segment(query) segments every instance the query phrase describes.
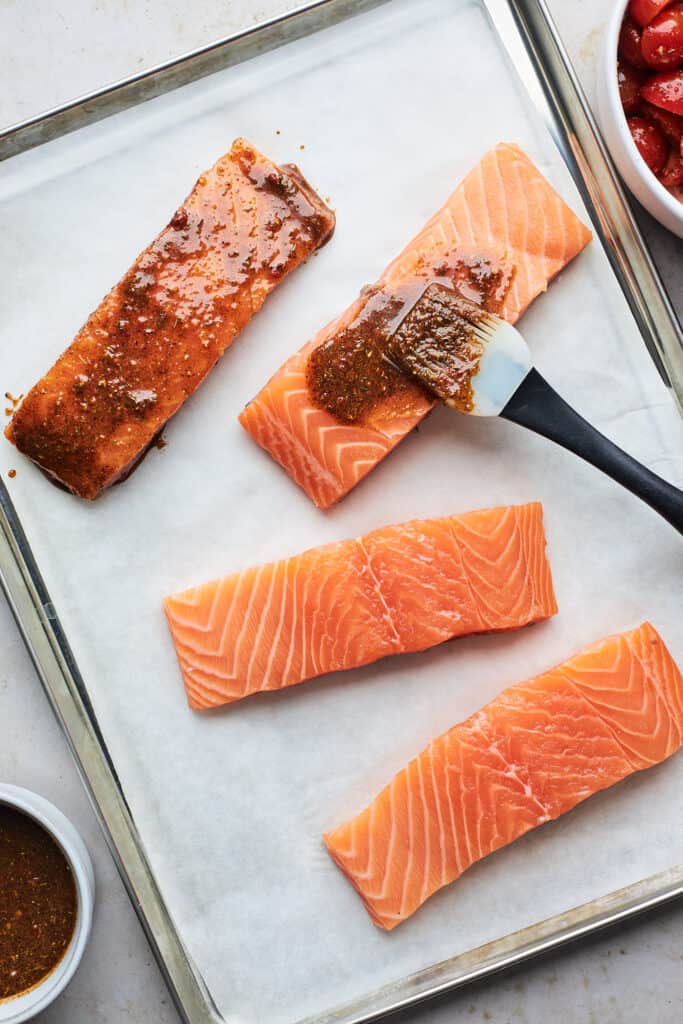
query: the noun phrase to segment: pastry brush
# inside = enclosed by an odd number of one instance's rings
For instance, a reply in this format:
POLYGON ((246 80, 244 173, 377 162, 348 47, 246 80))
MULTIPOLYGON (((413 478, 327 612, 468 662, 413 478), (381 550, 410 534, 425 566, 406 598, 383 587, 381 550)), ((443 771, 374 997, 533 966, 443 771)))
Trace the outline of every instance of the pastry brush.
POLYGON ((489 417, 498 416, 527 428, 553 441, 587 461, 644 501, 683 534, 683 492, 652 472, 605 437, 565 402, 534 367, 530 351, 523 337, 512 325, 462 298, 454 290, 439 284, 429 285, 403 318, 390 340, 387 358, 411 374, 426 388, 452 408, 469 415, 489 417))

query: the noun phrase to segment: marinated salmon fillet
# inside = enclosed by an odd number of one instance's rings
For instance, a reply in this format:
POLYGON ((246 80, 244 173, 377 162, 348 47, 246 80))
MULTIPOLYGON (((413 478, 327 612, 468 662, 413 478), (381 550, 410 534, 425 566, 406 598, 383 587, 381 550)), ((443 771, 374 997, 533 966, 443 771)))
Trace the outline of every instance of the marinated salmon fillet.
POLYGON ((468 298, 514 322, 557 273, 586 246, 592 235, 516 145, 500 144, 486 154, 427 225, 387 269, 375 285, 365 289, 352 305, 284 364, 238 418, 245 429, 276 460, 319 507, 326 508, 341 499, 433 409, 433 399, 414 384, 388 390, 376 363, 373 381, 381 385, 369 410, 364 402, 344 401, 343 388, 346 383, 352 399, 358 398, 358 385, 370 379, 373 365, 367 349, 376 353, 429 281, 455 286, 468 298), (330 349, 338 349, 337 395, 332 391, 329 404, 317 401, 311 387, 311 360, 330 349), (349 355, 356 369, 348 370, 349 355))
POLYGON ((165 609, 191 708, 202 709, 231 702, 255 693, 287 687, 328 672, 361 666, 386 655, 419 651, 464 634, 517 628, 552 616, 557 610, 546 552, 541 504, 535 503, 388 526, 359 538, 321 546, 290 558, 249 569, 165 599, 165 609))
POLYGON ((334 216, 293 165, 277 166, 241 138, 199 181, 167 226, 105 298, 58 361, 30 391, 6 428, 6 437, 59 484, 83 498, 92 499, 131 471, 167 422, 193 392, 280 281, 329 238, 334 227, 334 216))
POLYGON ((399 774, 361 814, 323 837, 329 852, 361 896, 375 924, 390 930, 415 912, 434 892, 458 878, 470 865, 543 823, 556 818, 587 798, 638 771, 661 762, 679 749, 683 741, 683 679, 657 631, 647 622, 635 630, 603 639, 552 670, 503 691, 495 700, 434 741, 399 774))

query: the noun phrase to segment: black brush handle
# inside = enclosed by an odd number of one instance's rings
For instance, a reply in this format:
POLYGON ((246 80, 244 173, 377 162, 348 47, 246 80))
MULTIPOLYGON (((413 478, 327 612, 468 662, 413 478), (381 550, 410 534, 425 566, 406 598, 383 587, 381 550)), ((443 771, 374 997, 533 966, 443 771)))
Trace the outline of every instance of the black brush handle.
POLYGON ((602 471, 644 501, 674 527, 679 533, 683 534, 683 492, 646 468, 602 435, 559 396, 536 369, 532 369, 501 412, 502 417, 532 430, 571 451, 602 471))

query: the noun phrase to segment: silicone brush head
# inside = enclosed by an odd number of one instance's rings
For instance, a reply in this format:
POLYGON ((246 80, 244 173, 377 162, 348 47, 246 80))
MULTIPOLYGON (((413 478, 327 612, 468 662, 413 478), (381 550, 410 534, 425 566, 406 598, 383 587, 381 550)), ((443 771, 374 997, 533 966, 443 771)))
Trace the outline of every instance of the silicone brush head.
POLYGON ((464 299, 454 290, 439 284, 430 284, 405 315, 390 342, 390 359, 413 376, 426 388, 452 408, 464 413, 481 416, 498 416, 532 367, 531 355, 524 339, 510 324, 464 299))

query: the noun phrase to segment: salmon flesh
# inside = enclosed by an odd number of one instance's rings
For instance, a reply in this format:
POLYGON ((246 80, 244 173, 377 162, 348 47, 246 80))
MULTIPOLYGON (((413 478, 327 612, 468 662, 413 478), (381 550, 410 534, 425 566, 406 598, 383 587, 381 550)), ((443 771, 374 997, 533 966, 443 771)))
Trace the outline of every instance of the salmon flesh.
POLYGON ((387 655, 420 651, 453 638, 472 633, 513 629, 551 617, 557 610, 546 550, 541 504, 533 503, 388 526, 356 539, 325 545, 295 556, 230 575, 165 599, 165 610, 191 708, 202 709, 227 703, 261 692, 281 689, 329 672, 361 666, 387 655))
POLYGON ((659 763, 679 749, 683 741, 683 679, 657 631, 647 622, 635 630, 606 638, 547 672, 503 691, 496 699, 440 737, 409 763, 362 813, 324 836, 328 851, 360 895, 374 923, 391 930, 416 911, 433 893, 458 878, 471 865, 541 824, 561 816, 587 798, 638 771, 659 763))

